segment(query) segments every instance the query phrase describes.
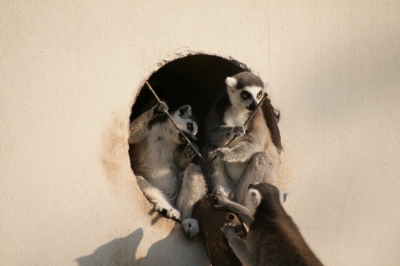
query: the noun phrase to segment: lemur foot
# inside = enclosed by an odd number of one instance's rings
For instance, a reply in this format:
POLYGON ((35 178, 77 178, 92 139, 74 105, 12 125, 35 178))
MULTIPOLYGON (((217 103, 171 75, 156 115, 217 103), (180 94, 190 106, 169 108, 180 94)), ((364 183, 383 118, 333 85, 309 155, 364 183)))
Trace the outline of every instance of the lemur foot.
POLYGON ((231 191, 226 191, 222 186, 218 186, 216 190, 215 198, 218 202, 217 206, 216 204, 215 207, 217 209, 227 209, 229 204, 230 201, 231 203, 230 196, 233 197, 233 192, 231 191))
POLYGON ((180 212, 175 209, 167 207, 157 202, 153 202, 154 206, 154 210, 160 212, 166 211, 166 216, 171 219, 180 220, 180 212))
POLYGON ((189 219, 185 219, 182 223, 182 226, 185 233, 191 238, 192 238, 199 233, 200 229, 199 230, 199 225, 198 221, 192 218, 187 218, 189 219))
POLYGON ((180 221, 180 215, 179 211, 175 210, 177 209, 169 208, 171 209, 167 210, 166 216, 171 219, 178 220, 176 221, 180 221))

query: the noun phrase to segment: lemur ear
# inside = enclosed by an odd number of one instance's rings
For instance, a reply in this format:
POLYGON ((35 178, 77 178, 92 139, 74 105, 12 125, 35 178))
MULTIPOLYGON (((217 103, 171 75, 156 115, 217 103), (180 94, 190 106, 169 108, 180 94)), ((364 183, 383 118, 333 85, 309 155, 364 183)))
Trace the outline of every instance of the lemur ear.
POLYGON ((279 191, 280 197, 280 201, 282 205, 286 200, 289 193, 286 191, 279 191))
POLYGON ((227 77, 225 81, 225 82, 228 86, 236 88, 237 84, 237 80, 235 78, 231 77, 227 77))
POLYGON ((178 109, 179 115, 182 118, 186 118, 192 115, 191 106, 189 105, 185 105, 183 106, 178 109))
POLYGON ((264 85, 264 87, 263 91, 266 92, 267 92, 267 88, 268 88, 270 84, 268 80, 262 80, 264 85))

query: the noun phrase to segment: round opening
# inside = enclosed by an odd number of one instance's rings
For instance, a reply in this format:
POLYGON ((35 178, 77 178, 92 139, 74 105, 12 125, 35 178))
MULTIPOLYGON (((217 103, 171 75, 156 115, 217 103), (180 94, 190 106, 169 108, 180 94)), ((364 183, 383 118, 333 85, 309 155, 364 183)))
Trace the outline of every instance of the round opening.
MULTIPOLYGON (((160 99, 166 102, 171 111, 175 110, 184 105, 191 105, 193 113, 198 120, 199 130, 197 135, 198 141, 196 142, 200 148, 205 145, 205 134, 204 130, 206 117, 215 100, 226 87, 225 81, 226 77, 234 75, 243 71, 250 71, 245 64, 232 59, 231 60, 216 56, 201 54, 195 54, 174 60, 166 64, 151 75, 148 81, 160 99)), ((130 119, 132 121, 157 103, 157 102, 145 83, 141 89, 132 108, 130 119)), ((271 133, 271 136, 276 147, 280 150, 281 146, 280 133, 277 125, 273 107, 268 98, 262 107, 266 121, 271 133)))

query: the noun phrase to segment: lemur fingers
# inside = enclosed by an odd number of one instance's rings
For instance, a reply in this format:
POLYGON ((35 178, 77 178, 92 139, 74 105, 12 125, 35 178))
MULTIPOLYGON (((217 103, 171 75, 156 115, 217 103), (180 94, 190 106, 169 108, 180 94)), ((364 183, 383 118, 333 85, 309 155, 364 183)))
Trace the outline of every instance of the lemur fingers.
POLYGON ((246 126, 235 126, 233 129, 233 133, 238 136, 242 136, 245 135, 247 128, 246 126))
POLYGON ((198 146, 196 144, 192 143, 193 147, 194 145, 195 150, 193 150, 193 149, 189 144, 185 146, 183 153, 183 155, 187 158, 192 158, 196 155, 199 150, 198 146))
POLYGON ((159 105, 157 106, 157 110, 159 113, 163 113, 168 111, 169 109, 166 103, 162 101, 161 101, 159 105))

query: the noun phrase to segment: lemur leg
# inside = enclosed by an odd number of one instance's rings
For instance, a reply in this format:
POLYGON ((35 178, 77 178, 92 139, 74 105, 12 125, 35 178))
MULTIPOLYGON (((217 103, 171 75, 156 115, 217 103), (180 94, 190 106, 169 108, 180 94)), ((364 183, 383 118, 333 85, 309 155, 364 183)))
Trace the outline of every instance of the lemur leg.
POLYGON ((276 175, 277 167, 274 162, 272 157, 268 154, 267 150, 254 154, 250 162, 238 183, 235 192, 238 203, 243 205, 247 192, 249 184, 255 184, 263 182, 268 183, 275 185, 276 179, 276 175))
POLYGON ((214 205, 216 209, 226 209, 231 211, 237 214, 242 222, 244 222, 248 227, 253 220, 253 219, 250 215, 247 208, 246 207, 239 204, 230 200, 227 196, 225 192, 221 186, 217 187, 216 199, 218 200, 218 205, 214 205))
POLYGON ((229 245, 233 250, 235 254, 242 263, 247 266, 258 266, 253 255, 251 253, 247 246, 245 241, 239 237, 234 228, 232 225, 227 223, 223 226, 222 230, 226 237, 227 237, 229 245))
POLYGON ((204 148, 203 152, 208 163, 203 165, 203 169, 206 176, 208 180, 211 192, 212 193, 216 193, 216 189, 219 185, 223 187, 232 199, 234 195, 232 190, 233 186, 230 180, 223 160, 215 155, 215 146, 208 145, 204 148))
POLYGON ((168 199, 164 194, 164 193, 141 176, 136 176, 137 178, 137 182, 143 193, 149 201, 153 204, 154 204, 154 210, 159 212, 166 211, 166 216, 171 219, 180 220, 180 215, 179 211, 174 208, 171 204, 168 199))
POLYGON ((190 163, 185 170, 182 184, 179 195, 177 204, 179 209, 181 213, 182 225, 183 229, 188 236, 192 239, 199 231, 199 225, 197 220, 192 218, 192 213, 193 207, 197 201, 198 201, 207 194, 207 188, 205 179, 200 167, 194 163, 190 163))

